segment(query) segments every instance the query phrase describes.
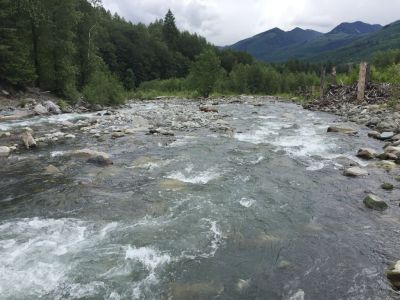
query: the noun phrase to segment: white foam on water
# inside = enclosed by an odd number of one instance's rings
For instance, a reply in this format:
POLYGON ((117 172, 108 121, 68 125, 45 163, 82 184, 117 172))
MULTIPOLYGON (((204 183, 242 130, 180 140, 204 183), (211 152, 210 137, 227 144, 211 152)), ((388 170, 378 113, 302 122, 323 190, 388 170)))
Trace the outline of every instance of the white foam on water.
POLYGON ((74 252, 85 239, 85 232, 87 228, 84 223, 78 220, 70 219, 23 219, 5 223, 0 225, 0 236, 4 237, 0 244, 0 294, 6 297, 27 297, 27 295, 38 296, 43 295, 55 289, 60 282, 64 279, 71 266, 62 261, 61 256, 68 252, 74 252))
POLYGON ((101 292, 105 290, 105 284, 102 282, 98 281, 94 281, 86 284, 75 283, 64 286, 61 293, 54 297, 55 300, 68 299, 77 299, 90 298, 94 298, 98 297, 101 292))
POLYGON ((214 257, 216 253, 223 241, 223 237, 222 233, 217 224, 217 222, 209 219, 204 218, 203 221, 205 221, 210 226, 209 229, 209 234, 211 239, 210 250, 209 252, 203 253, 199 256, 203 258, 209 258, 214 257))
POLYGON ((67 152, 65 151, 52 151, 51 153, 50 151, 50 156, 53 157, 58 157, 62 156, 67 152))
POLYGON ((256 203, 256 200, 252 199, 244 198, 242 198, 239 202, 240 205, 246 208, 249 208, 256 203))
POLYGON ((305 296, 305 292, 304 291, 300 289, 301 290, 298 290, 294 295, 290 296, 291 297, 287 299, 289 300, 304 300, 305 296))
POLYGON ((170 263, 172 259, 168 254, 162 253, 155 249, 149 247, 133 248, 129 245, 126 251, 125 258, 127 260, 132 260, 138 263, 144 267, 147 272, 147 276, 142 280, 134 284, 132 290, 132 299, 141 299, 143 292, 147 292, 151 291, 152 287, 160 281, 157 274, 157 270, 164 265, 170 263))
POLYGON ((6 131, 16 127, 27 127, 35 125, 46 124, 46 123, 51 124, 59 124, 65 121, 70 121, 81 118, 92 118, 96 116, 98 112, 94 113, 70 113, 55 115, 48 116, 34 117, 26 119, 12 121, 4 122, 0 123, 0 130, 6 131))
POLYGON ((0 235, 2 239, 0 243, 0 294, 5 298, 29 299, 42 297, 50 294, 61 299, 66 290, 71 299, 91 297, 104 287, 104 283, 95 281, 87 284, 76 284, 70 281, 70 277, 79 263, 76 259, 82 251, 102 241, 106 235, 118 227, 118 222, 111 223, 95 231, 90 223, 75 219, 52 219, 28 218, 8 221, 0 224, 0 235))
POLYGON ((195 184, 206 184, 211 181, 218 178, 220 175, 219 173, 214 171, 215 170, 210 170, 199 172, 194 172, 190 169, 189 173, 185 170, 186 175, 184 174, 180 171, 173 172, 166 176, 166 178, 173 179, 188 183, 195 184))

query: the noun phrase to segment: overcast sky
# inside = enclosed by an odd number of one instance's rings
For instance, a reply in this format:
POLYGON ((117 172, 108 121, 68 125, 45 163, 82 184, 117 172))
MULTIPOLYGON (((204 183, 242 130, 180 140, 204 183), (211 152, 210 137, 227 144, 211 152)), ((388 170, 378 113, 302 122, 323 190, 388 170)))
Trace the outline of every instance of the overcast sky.
POLYGON ((148 24, 156 19, 163 18, 169 7, 173 11, 179 28, 200 34, 216 45, 228 45, 272 28, 277 27, 286 30, 290 30, 296 27, 307 29, 312 29, 324 32, 330 31, 333 27, 342 22, 350 22, 359 20, 370 23, 385 25, 394 21, 400 19, 400 0, 103 0, 104 7, 118 14, 135 23, 140 22, 148 24))

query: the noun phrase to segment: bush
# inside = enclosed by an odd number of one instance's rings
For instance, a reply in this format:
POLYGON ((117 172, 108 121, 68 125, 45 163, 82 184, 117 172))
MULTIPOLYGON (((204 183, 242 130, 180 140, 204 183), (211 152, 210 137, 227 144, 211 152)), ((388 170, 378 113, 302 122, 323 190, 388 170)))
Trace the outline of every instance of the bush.
POLYGON ((89 80, 87 85, 83 89, 83 94, 86 100, 94 105, 96 103, 104 105, 115 105, 122 104, 126 95, 125 91, 122 85, 115 75, 111 74, 108 70, 96 70, 91 76, 89 80))

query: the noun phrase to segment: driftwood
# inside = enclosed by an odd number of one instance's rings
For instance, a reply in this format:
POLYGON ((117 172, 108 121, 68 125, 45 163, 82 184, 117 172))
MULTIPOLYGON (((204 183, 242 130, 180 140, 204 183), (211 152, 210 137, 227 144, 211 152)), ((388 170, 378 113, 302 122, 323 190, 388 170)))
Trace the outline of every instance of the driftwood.
MULTIPOLYGON (((358 93, 358 85, 357 83, 350 86, 342 85, 329 85, 328 89, 323 98, 324 99, 317 100, 310 105, 312 107, 319 108, 338 105, 344 103, 359 103, 357 99, 358 93)), ((385 102, 396 94, 395 91, 398 88, 386 83, 380 84, 368 83, 366 86, 363 103, 368 104, 379 104, 385 102)))

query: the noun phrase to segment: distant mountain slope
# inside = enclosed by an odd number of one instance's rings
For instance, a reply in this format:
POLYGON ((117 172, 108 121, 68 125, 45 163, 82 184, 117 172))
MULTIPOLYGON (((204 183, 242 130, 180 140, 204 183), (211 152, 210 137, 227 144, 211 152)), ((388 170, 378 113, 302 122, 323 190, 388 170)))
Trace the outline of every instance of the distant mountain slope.
POLYGON ((258 59, 269 62, 279 62, 294 58, 302 60, 319 61, 333 60, 336 61, 348 61, 362 59, 369 56, 372 52, 380 50, 385 50, 385 47, 394 48, 399 47, 400 21, 383 27, 380 25, 373 25, 357 21, 353 23, 342 23, 329 32, 325 34, 310 30, 305 30, 298 28, 288 32, 283 31, 278 28, 273 29, 257 35, 253 37, 239 42, 230 47, 236 50, 248 52, 258 59))
POLYGON ((391 49, 400 48, 400 20, 383 27, 383 28, 378 31, 365 35, 346 46, 335 50, 317 54, 310 58, 313 61, 326 61, 327 56, 331 61, 338 62, 354 62, 369 58, 378 51, 383 51, 391 49))
POLYGON ((314 40, 324 34, 311 30, 305 30, 298 28, 293 29, 292 31, 286 32, 278 28, 275 28, 259 34, 253 37, 243 40, 230 47, 238 51, 243 51, 247 52, 260 59, 264 59, 265 53, 279 53, 282 49, 286 49, 305 42, 314 40))

